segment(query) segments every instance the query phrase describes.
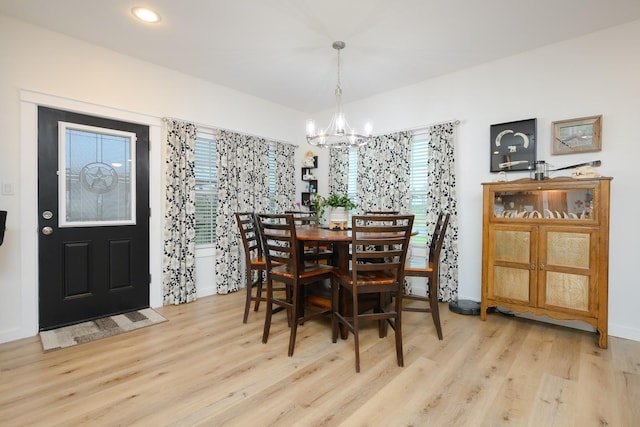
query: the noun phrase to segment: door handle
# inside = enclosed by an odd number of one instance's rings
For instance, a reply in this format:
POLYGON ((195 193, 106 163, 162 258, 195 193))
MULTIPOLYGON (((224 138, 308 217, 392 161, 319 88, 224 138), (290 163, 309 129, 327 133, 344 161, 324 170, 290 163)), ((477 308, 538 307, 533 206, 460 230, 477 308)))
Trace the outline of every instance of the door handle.
POLYGON ((543 271, 544 271, 545 267, 545 263, 543 262, 541 262, 540 265, 540 270, 543 271))
POLYGON ((536 268, 536 264, 535 262, 531 262, 530 267, 530 268, 533 272, 536 268))
POLYGON ((43 232, 41 233, 47 236, 53 234, 53 228, 48 226, 44 227, 43 227, 41 231, 43 232))

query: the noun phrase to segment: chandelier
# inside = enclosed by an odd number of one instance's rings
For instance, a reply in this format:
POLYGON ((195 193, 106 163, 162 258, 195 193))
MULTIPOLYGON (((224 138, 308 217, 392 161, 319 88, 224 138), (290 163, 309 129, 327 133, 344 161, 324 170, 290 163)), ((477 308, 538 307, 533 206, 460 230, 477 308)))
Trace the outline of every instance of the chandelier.
POLYGON ((372 127, 370 123, 365 124, 365 134, 358 133, 356 129, 352 129, 348 124, 342 110, 342 104, 341 100, 342 92, 340 78, 340 52, 345 46, 344 41, 335 41, 332 46, 337 52, 337 83, 335 91, 336 104, 335 111, 327 128, 316 131, 315 123, 313 119, 307 120, 306 137, 308 143, 315 146, 333 148, 356 148, 364 145, 370 142, 372 127))

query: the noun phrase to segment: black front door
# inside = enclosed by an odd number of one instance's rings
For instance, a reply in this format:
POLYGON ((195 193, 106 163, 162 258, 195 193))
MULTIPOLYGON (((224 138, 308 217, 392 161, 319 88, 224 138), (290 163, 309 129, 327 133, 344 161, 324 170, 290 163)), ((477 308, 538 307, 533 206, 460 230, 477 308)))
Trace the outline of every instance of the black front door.
POLYGON ((44 330, 149 306, 149 130, 148 126, 40 107, 38 111, 38 195, 39 253, 39 328, 44 330))

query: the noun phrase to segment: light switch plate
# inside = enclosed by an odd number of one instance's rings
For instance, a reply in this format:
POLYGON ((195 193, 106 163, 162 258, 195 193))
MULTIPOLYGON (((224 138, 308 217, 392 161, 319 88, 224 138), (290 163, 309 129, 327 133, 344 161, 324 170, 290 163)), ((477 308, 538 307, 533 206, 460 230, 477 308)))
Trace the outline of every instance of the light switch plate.
POLYGON ((14 195, 14 187, 12 183, 4 182, 3 182, 1 187, 2 191, 2 195, 14 195))

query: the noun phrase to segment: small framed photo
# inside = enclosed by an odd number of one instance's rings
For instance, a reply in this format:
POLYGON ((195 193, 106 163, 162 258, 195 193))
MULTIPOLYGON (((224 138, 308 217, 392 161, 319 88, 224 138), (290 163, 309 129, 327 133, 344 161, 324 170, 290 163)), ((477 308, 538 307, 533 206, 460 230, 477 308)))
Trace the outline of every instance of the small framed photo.
POLYGON ((530 119, 490 125, 490 172, 494 172, 525 171, 533 168, 536 161, 536 118, 530 119))
POLYGON ((551 155, 557 155, 601 151, 601 141, 602 115, 558 121, 552 122, 552 138, 551 155))

